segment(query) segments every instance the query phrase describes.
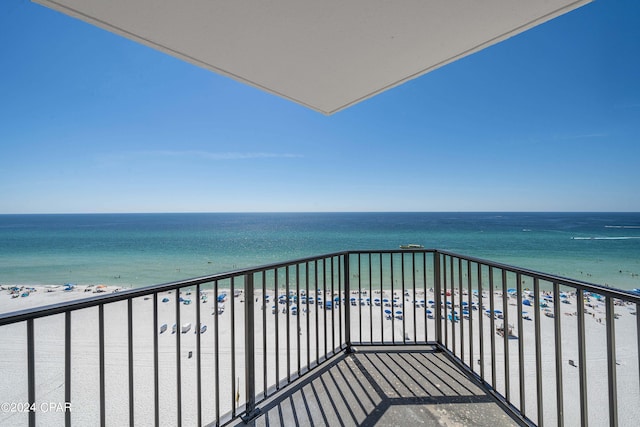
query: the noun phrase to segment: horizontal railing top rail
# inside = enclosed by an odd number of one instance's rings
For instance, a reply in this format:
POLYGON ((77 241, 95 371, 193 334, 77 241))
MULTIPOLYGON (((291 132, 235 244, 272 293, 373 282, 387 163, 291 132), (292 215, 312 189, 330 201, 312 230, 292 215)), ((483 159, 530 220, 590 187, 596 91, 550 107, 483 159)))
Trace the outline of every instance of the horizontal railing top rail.
POLYGON ((518 273, 537 279, 564 286, 568 286, 604 296, 622 299, 636 303, 640 303, 640 295, 634 292, 583 281, 519 267, 475 257, 462 255, 444 250, 436 250, 435 252, 452 257, 461 259, 513 273, 518 273))
POLYGON ((0 313, 0 326, 18 322, 62 313, 126 300, 174 290, 228 279, 278 268, 282 268, 308 262, 344 255, 348 251, 342 251, 316 256, 306 257, 298 259, 252 267, 243 268, 230 271, 172 282, 135 288, 120 290, 114 293, 98 295, 71 301, 6 313, 0 313))
POLYGON ((640 295, 632 292, 569 278, 563 277, 471 256, 463 255, 445 250, 429 248, 412 248, 408 249, 354 250, 341 251, 258 266, 245 268, 199 277, 161 284, 122 290, 114 293, 94 296, 76 300, 0 314, 0 326, 28 320, 101 305, 151 295, 155 293, 170 291, 190 286, 195 286, 260 272, 277 268, 281 268, 332 257, 353 254, 368 254, 421 253, 438 253, 510 272, 523 274, 537 279, 594 293, 604 296, 623 299, 635 303, 640 303, 640 295))

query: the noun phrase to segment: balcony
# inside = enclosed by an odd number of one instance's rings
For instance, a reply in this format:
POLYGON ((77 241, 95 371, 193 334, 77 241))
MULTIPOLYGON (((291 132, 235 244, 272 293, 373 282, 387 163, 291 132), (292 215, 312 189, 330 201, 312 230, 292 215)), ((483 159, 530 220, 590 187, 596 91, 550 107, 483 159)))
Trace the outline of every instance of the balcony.
POLYGON ((640 295, 437 250, 414 249, 386 251, 348 251, 94 297, 0 315, 2 349, 0 401, 10 403, 0 415, 0 425, 275 425, 310 424, 379 425, 440 421, 464 424, 503 425, 632 425, 640 415, 640 319, 640 295))

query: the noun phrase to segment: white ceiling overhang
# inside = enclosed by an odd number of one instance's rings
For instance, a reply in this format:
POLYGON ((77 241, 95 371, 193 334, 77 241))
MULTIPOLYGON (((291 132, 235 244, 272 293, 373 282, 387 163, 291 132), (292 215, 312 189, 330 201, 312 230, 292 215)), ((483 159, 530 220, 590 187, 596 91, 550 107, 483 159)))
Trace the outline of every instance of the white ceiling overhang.
POLYGON ((41 4, 205 68, 286 98, 326 114, 330 114, 503 40, 585 4, 591 0, 227 0, 33 0, 41 4))

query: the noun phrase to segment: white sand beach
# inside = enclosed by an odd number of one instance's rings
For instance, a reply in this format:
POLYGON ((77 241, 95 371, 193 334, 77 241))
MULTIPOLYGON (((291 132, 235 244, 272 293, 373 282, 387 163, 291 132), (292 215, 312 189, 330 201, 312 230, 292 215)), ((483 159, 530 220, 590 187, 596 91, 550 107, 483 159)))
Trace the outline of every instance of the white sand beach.
MULTIPOLYGON (((244 321, 246 298, 241 292, 236 296, 228 289, 219 289, 218 294, 227 293, 219 314, 215 312, 214 292, 209 286, 198 295, 194 287, 182 289, 180 308, 180 321, 176 322, 176 293, 158 293, 158 325, 168 325, 165 332, 153 329, 153 298, 144 296, 133 301, 133 350, 135 417, 139 425, 151 424, 154 418, 154 336, 158 337, 160 421, 163 426, 175 424, 177 409, 176 358, 180 356, 183 425, 194 425, 197 414, 197 332, 196 305, 200 301, 200 321, 207 329, 201 333, 201 376, 203 420, 209 422, 245 401, 244 358, 244 321), (220 407, 216 407, 215 375, 219 378, 220 407), (175 346, 178 336, 181 342, 179 356, 175 346), (189 331, 180 333, 184 324, 191 324, 189 331), (232 345, 232 327, 235 331, 235 341, 232 345)), ((336 323, 345 305, 334 305, 334 311, 322 307, 338 295, 309 291, 308 300, 314 304, 278 303, 275 291, 266 291, 269 298, 263 309, 263 293, 258 289, 252 297, 255 306, 256 392, 261 393, 266 377, 267 388, 295 373, 320 356, 331 355, 345 334, 336 323), (299 306, 295 315, 287 307, 299 306), (263 369, 265 351, 268 369, 263 369), (325 302, 318 306, 319 295, 325 302)), ((387 341, 424 341, 424 323, 427 319, 427 340, 435 340, 435 320, 427 317, 432 291, 403 294, 398 290, 346 295, 346 304, 351 304, 352 342, 387 341)), ((99 425, 99 357, 98 308, 78 310, 72 314, 72 354, 71 411, 74 424, 86 426, 99 425)), ((57 315, 35 321, 36 398, 38 422, 45 426, 63 424, 64 412, 49 404, 64 403, 64 315, 57 315)), ((128 424, 128 364, 127 301, 107 305, 104 310, 105 338, 106 417, 109 425, 128 424)), ((640 416, 640 399, 635 306, 616 306, 616 362, 620 425, 632 425, 640 416)), ((604 321, 604 303, 590 299, 586 318, 587 374, 590 425, 608 425, 607 396, 607 351, 604 321)), ((509 324, 513 325, 512 338, 508 340, 510 399, 519 403, 519 343, 522 341, 526 414, 536 421, 536 370, 534 320, 522 320, 523 331, 517 329, 515 298, 507 298, 509 324)), ((483 294, 484 308, 473 307, 478 297, 472 297, 469 312, 463 315, 459 295, 453 295, 459 320, 455 325, 456 354, 469 362, 469 340, 464 339, 464 354, 460 353, 460 324, 464 328, 465 338, 471 323, 474 329, 474 359, 479 359, 479 319, 483 318, 485 378, 491 384, 491 336, 495 338, 496 389, 505 394, 504 338, 493 331, 485 311, 489 306, 489 292, 483 294)), ((0 389, 0 402, 27 402, 26 325, 18 324, 0 328, 0 369, 3 379, 0 389)), ((566 425, 579 425, 579 393, 575 295, 567 295, 567 303, 561 304, 563 386, 566 425)), ((97 287, 77 287, 68 291, 37 286, 27 297, 12 297, 7 290, 0 291, 0 313, 92 296, 97 287)), ((541 316, 541 343, 545 423, 553 426, 556 414, 554 339, 554 318, 541 316)), ((0 426, 24 425, 27 419, 27 413, 3 412, 0 416, 0 426)), ((502 296, 501 292, 493 294, 495 310, 503 309, 502 296)), ((453 343, 452 323, 447 323, 449 344, 453 343)), ((479 360, 475 360, 474 371, 480 372, 479 360)), ((503 320, 495 319, 494 327, 502 326, 503 320)), ((117 288, 103 287, 104 292, 113 292, 117 288)), ((278 295, 286 294, 284 289, 278 289, 278 295)))

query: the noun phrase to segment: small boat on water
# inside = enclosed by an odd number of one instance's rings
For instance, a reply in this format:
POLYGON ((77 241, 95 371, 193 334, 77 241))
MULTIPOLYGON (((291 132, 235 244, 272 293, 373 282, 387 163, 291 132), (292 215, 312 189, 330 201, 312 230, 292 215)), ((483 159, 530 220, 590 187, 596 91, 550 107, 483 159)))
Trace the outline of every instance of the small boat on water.
POLYGON ((166 323, 164 324, 160 327, 160 334, 164 333, 167 329, 167 325, 166 323))
POLYGON ((400 245, 400 248, 403 249, 423 249, 424 247, 423 245, 415 244, 407 244, 403 245, 400 245))

